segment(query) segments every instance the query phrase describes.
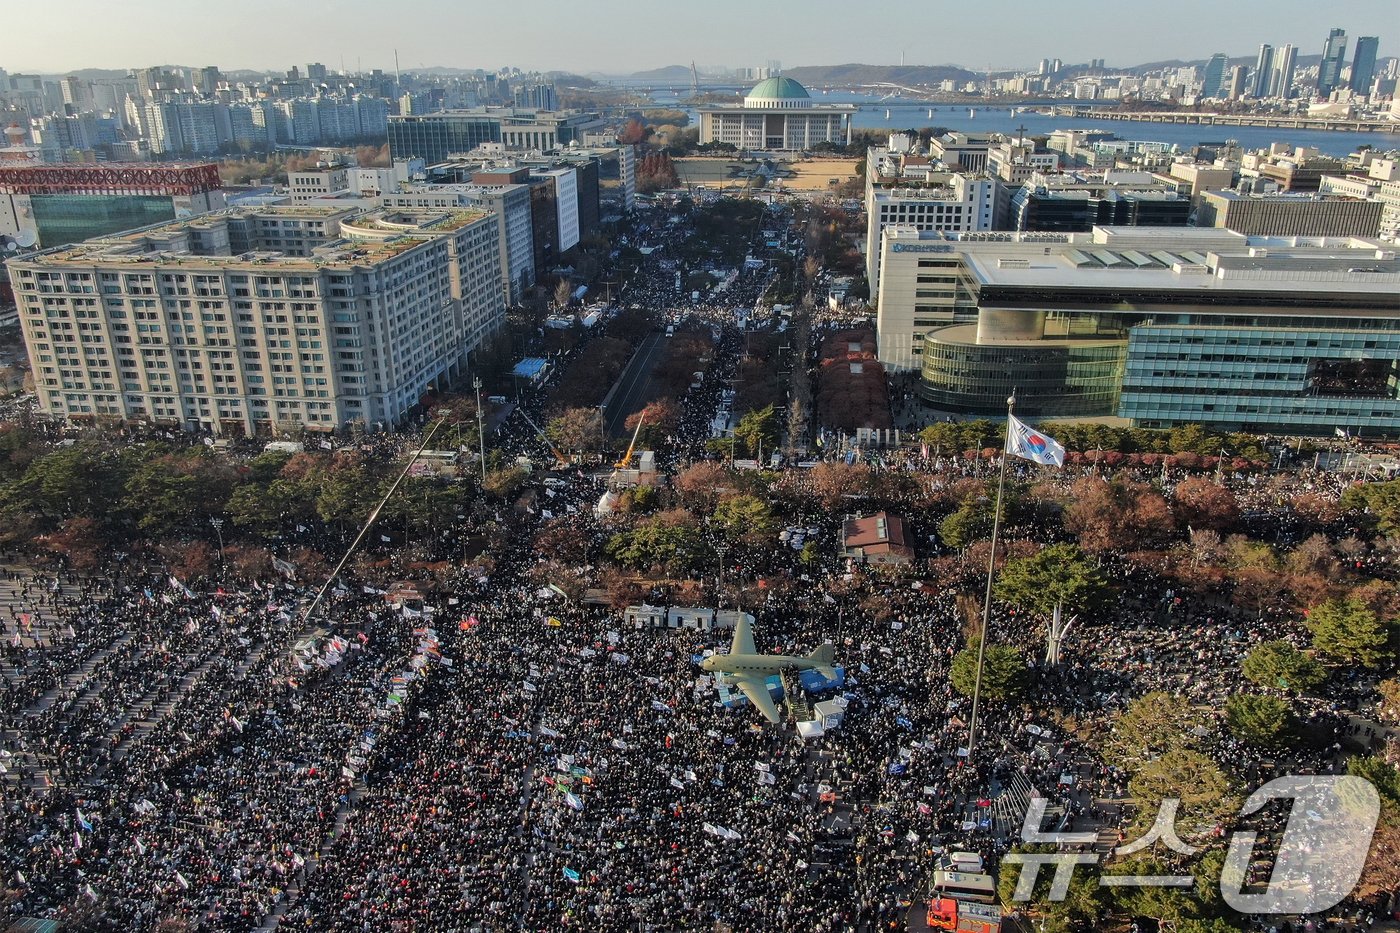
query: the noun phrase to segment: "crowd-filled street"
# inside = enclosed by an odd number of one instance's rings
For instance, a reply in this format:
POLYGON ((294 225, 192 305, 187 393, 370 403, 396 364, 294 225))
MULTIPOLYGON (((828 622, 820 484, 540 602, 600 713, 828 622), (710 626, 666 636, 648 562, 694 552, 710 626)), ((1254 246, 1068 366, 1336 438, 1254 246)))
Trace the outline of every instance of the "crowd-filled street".
MULTIPOLYGON (((771 269, 740 271, 723 292, 694 298, 680 286, 664 247, 684 232, 663 224, 636 233, 659 248, 638 270, 619 301, 655 316, 641 353, 664 353, 666 323, 712 336, 704 384, 679 400, 679 418, 659 450, 665 511, 599 511, 611 464, 600 459, 546 472, 550 450, 532 426, 551 417, 550 382, 520 388, 488 446, 505 462, 536 460, 521 497, 486 497, 413 535, 378 526, 368 535, 384 578, 415 581, 428 575, 417 551, 432 550, 433 579, 418 602, 346 570, 309 613, 327 575, 287 562, 303 546, 337 560, 356 530, 298 519, 276 527, 277 573, 257 577, 221 565, 205 579, 182 579, 155 560, 111 549, 83 571, 17 548, 0 560, 0 709, 1 872, 9 917, 58 917, 83 930, 154 930, 173 920, 199 930, 895 930, 918 922, 940 854, 977 852, 991 869, 1019 841, 1027 803, 1041 797, 1062 831, 1094 832, 1106 853, 1135 826, 1128 771, 1103 753, 1104 737, 1135 701, 1160 691, 1183 700, 1202 717, 1194 747, 1242 789, 1286 773, 1343 771, 1347 755, 1383 751, 1390 734, 1376 714, 1376 683, 1394 667, 1330 666, 1323 687, 1291 698, 1299 742, 1266 748, 1226 729, 1221 711, 1241 689, 1241 661, 1265 641, 1309 648, 1309 626, 1295 599, 1243 598, 1196 567, 1264 568, 1263 547, 1280 566, 1308 547, 1318 597, 1368 587, 1375 605, 1394 605, 1396 538, 1359 534, 1342 501, 1355 476, 1313 469, 1305 457, 1219 473, 1152 463, 1081 462, 1056 470, 1015 459, 1008 474, 1021 499, 1002 532, 1011 557, 1077 538, 1092 554, 1105 597, 1080 613, 1056 666, 1046 662, 1045 619, 1000 599, 993 604, 989 642, 1016 649, 1025 691, 1013 700, 984 699, 975 753, 967 754, 970 698, 954 686, 956 659, 971 641, 988 559, 985 530, 955 544, 945 520, 951 511, 984 507, 1001 458, 917 445, 857 448, 813 416, 808 432, 832 439, 769 469, 731 470, 714 450, 716 415, 731 397, 752 335, 736 323, 775 289, 771 269), (728 630, 636 629, 608 599, 608 573, 648 601, 682 605, 681 592, 751 612, 757 651, 800 655, 830 641, 845 683, 810 699, 837 699, 843 715, 819 736, 801 738, 793 721, 770 725, 748 705, 726 708, 700 657, 730 648, 728 630), (1066 519, 1083 490, 1108 483, 1164 502, 1157 543, 1089 547, 1089 530, 1066 519), (916 561, 893 569, 841 557, 843 518, 881 508, 903 513, 916 561), (625 565, 616 538, 668 516, 692 535, 673 561, 625 565), (1216 483, 1214 540, 1187 525, 1184 492, 1216 483), (736 497, 761 499, 775 525, 725 526, 718 504, 736 497), (578 539, 579 560, 540 546, 545 533, 578 539), (807 548, 779 538, 778 528, 799 529, 807 548)), ((326 443, 394 463, 420 444, 421 430, 326 443)), ((622 418, 656 398, 648 357, 626 374, 622 418)), ((807 313, 814 334, 842 332, 851 324, 840 311, 807 313)), ((555 360, 557 374, 607 330, 606 323, 555 360)), ((1344 904, 1349 917, 1379 914, 1385 895, 1344 904)), ((899 396, 904 421, 938 420, 899 396)), ((1304 929, 1273 917, 1238 929, 1304 929)))

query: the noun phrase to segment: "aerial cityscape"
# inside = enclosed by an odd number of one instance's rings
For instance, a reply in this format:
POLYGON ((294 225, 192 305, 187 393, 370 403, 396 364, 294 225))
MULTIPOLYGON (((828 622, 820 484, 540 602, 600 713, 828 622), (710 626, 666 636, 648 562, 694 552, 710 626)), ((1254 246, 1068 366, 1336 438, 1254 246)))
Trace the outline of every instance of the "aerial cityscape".
POLYGON ((0 925, 5 933, 257 931, 953 931, 963 933, 1272 933, 1400 931, 1400 55, 1391 3, 1183 2, 1172 9, 914 6, 864 11, 823 0, 758 8, 717 0, 678 23, 667 10, 543 1, 529 8, 249 2, 237 12, 160 0, 24 5, 0 15, 0 925))

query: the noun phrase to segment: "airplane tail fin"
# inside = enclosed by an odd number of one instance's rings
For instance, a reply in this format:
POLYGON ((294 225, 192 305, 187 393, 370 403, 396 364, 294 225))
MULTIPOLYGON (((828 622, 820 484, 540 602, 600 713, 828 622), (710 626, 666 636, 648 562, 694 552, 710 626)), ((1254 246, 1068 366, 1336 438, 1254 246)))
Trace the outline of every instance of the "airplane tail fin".
POLYGON ((828 642, 817 647, 809 654, 808 659, 813 665, 816 670, 829 680, 834 680, 836 676, 834 665, 834 646, 828 642))

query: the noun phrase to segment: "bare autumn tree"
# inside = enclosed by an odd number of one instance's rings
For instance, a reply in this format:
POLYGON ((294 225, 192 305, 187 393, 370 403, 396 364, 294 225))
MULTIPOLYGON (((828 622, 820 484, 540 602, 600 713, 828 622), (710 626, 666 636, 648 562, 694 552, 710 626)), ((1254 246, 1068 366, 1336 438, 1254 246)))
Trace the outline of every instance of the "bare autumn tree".
POLYGON ((544 524, 535 536, 534 547, 537 553, 574 565, 582 564, 587 560, 590 538, 588 532, 575 520, 568 518, 557 518, 544 524))
POLYGON ((1124 478, 1116 478, 1110 483, 1091 477, 1086 477, 1074 483, 1064 515, 1065 528, 1078 536, 1081 547, 1091 553, 1137 550, 1155 547, 1166 539, 1173 527, 1172 512, 1165 499, 1149 485, 1124 478))
POLYGON ((556 284, 553 293, 553 299, 556 309, 562 309, 568 307, 571 302, 573 293, 573 289, 570 281, 566 278, 561 277, 556 284))
POLYGON ((624 125, 617 138, 619 143, 626 145, 637 145, 647 140, 652 134, 652 130, 639 119, 631 118, 624 125))
POLYGON ((81 572, 87 572, 95 569, 100 565, 105 552, 101 529, 97 522, 87 517, 78 516, 66 520, 59 529, 47 536, 45 545, 50 550, 65 556, 71 569, 81 572))
POLYGON ((707 460, 696 463, 675 476, 672 486, 683 502, 699 511, 707 513, 712 511, 721 495, 721 490, 733 485, 733 476, 719 463, 707 460))
POLYGON ((271 579, 275 573, 271 560, 271 555, 266 549, 253 545, 231 545, 225 548, 225 558, 229 567, 241 578, 252 581, 262 581, 271 579))
POLYGON ((1210 480, 1199 477, 1192 477, 1185 480, 1176 487, 1173 494, 1173 508, 1178 520, 1183 526, 1194 529, 1230 530, 1238 521, 1240 512, 1234 493, 1210 480))
POLYGON ((209 577, 213 572, 216 565, 217 556, 213 547, 205 541, 194 541, 178 545, 163 546, 162 550, 169 560, 172 574, 187 583, 209 577))
POLYGON ((858 495, 866 491, 869 483, 870 471, 868 467, 862 464, 851 464, 824 462, 813 468, 810 474, 811 488, 825 509, 834 509, 848 496, 858 495))
POLYGON ((624 422, 625 432, 632 432, 636 430, 640 421, 642 428, 638 435, 638 443, 653 446, 660 444, 666 437, 674 433, 679 423, 681 414, 679 407, 673 398, 662 398, 648 404, 642 409, 629 415, 624 422))
POLYGON ((546 432, 552 441, 566 453, 586 453, 598 450, 602 443, 602 419, 598 408, 574 407, 566 409, 547 423, 546 432))

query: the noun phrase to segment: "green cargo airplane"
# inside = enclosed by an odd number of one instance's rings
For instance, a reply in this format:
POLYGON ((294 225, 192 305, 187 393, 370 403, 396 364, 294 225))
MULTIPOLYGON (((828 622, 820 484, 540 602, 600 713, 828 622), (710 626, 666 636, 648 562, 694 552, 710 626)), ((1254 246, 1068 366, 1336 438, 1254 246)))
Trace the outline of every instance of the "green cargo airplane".
POLYGON ((779 723, 782 717, 768 690, 765 681, 769 676, 787 671, 795 672, 814 669, 830 680, 836 676, 833 664, 835 648, 829 643, 823 644, 806 656, 772 655, 757 653, 749 623, 741 616, 735 627, 733 641, 728 654, 710 656, 701 663, 702 670, 711 673, 728 675, 728 683, 738 686, 749 700, 770 722, 779 723))

